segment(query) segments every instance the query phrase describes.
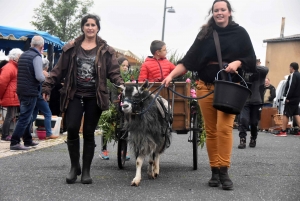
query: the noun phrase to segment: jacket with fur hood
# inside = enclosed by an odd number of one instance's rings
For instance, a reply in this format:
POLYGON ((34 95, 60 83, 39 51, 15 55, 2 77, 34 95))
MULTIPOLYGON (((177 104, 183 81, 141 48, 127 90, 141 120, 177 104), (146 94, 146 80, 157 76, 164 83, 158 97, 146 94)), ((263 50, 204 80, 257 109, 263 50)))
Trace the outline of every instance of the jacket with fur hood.
MULTIPOLYGON (((60 100, 60 108, 61 112, 64 112, 68 106, 69 100, 72 100, 76 91, 76 78, 77 72, 76 57, 76 53, 81 44, 84 39, 84 35, 82 35, 70 42, 63 47, 63 51, 56 66, 51 70, 50 75, 43 84, 42 91, 44 93, 50 95, 52 88, 57 84, 63 82, 64 84, 60 91, 61 95, 60 100)), ((124 82, 120 74, 120 68, 115 54, 115 50, 111 47, 103 40, 97 35, 97 48, 98 48, 95 62, 96 78, 96 93, 97 103, 99 107, 102 111, 109 109, 109 95, 107 85, 107 79, 110 79, 111 82, 117 85, 123 85, 124 82)))
POLYGON ((18 97, 16 92, 17 88, 17 71, 18 73, 17 63, 14 61, 10 60, 8 63, 1 68, 0 79, 0 105, 5 107, 10 106, 18 106, 20 105, 18 97))

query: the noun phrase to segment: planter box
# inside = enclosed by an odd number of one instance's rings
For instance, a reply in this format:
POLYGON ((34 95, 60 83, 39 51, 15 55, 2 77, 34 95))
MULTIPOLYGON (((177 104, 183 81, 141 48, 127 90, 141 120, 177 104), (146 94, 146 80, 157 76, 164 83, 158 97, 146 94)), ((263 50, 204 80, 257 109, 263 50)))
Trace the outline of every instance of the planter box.
MULTIPOLYGON (((62 117, 52 116, 51 121, 52 133, 57 136, 60 134, 60 129, 61 125, 62 117)), ((42 115, 38 115, 35 122, 33 122, 33 133, 36 134, 36 129, 39 127, 44 127, 44 116, 42 115)))
MULTIPOLYGON (((44 117, 43 119, 39 118, 40 119, 37 118, 35 122, 35 126, 40 127, 44 127, 44 117)), ((51 120, 51 128, 54 128, 56 123, 56 120, 51 120)))

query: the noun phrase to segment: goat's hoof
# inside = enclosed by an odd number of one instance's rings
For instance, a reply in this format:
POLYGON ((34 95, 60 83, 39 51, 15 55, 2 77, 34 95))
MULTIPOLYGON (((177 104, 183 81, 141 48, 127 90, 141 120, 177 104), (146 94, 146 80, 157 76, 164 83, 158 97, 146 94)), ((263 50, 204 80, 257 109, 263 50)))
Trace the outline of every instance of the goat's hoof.
POLYGON ((148 178, 151 179, 155 179, 153 175, 152 174, 148 174, 148 178))
POLYGON ((159 174, 157 173, 155 173, 154 177, 157 178, 159 174))
POLYGON ((155 173, 149 173, 148 176, 149 179, 155 179, 156 177, 155 173))
POLYGON ((135 186, 138 187, 139 185, 139 183, 131 182, 131 186, 135 186))
POLYGON ((133 182, 132 181, 131 186, 136 186, 137 188, 138 184, 137 184, 133 182))
POLYGON ((131 183, 131 186, 137 186, 135 187, 139 186, 140 182, 141 181, 137 181, 135 178, 131 183))

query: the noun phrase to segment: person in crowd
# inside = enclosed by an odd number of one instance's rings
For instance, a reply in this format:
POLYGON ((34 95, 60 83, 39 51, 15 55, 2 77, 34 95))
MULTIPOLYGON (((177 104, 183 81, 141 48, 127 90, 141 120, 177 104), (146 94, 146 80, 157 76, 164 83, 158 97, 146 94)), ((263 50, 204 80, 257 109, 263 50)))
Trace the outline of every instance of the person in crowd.
MULTIPOLYGON (((8 56, 5 55, 5 51, 1 49, 0 52, 0 64, 2 61, 6 61, 6 63, 7 63, 9 59, 8 56)), ((2 67, 4 66, 0 66, 0 68, 2 67)))
MULTIPOLYGON (((107 149, 107 141, 104 136, 103 134, 102 136, 102 149, 99 156, 102 160, 109 160, 109 153, 107 149)), ((120 66, 120 71, 126 73, 130 71, 130 66, 128 60, 124 57, 119 57, 118 59, 118 63, 120 66)), ((119 102, 115 103, 114 101, 119 99, 118 98, 117 90, 113 88, 110 92, 111 96, 111 102, 115 104, 119 104, 119 102)), ((130 159, 130 157, 127 153, 126 157, 126 161, 129 161, 130 159)))
MULTIPOLYGON (((216 76, 220 69, 213 37, 213 30, 216 30, 219 36, 223 66, 226 66, 225 72, 230 73, 233 82, 241 82, 240 78, 235 73, 242 74, 242 69, 247 72, 256 73, 256 56, 249 36, 246 30, 232 20, 232 11, 231 4, 226 0, 215 0, 209 12, 212 15, 206 24, 203 25, 194 42, 182 60, 178 62, 176 67, 162 82, 167 87, 174 77, 178 76, 186 70, 197 71, 199 79, 197 82, 197 96, 201 96, 205 95, 214 89, 214 81, 216 76)), ((233 189, 233 183, 229 177, 228 170, 230 166, 233 141, 232 131, 235 115, 225 113, 214 108, 213 101, 214 93, 198 101, 203 115, 206 133, 206 145, 212 172, 212 176, 208 183, 212 187, 218 187, 221 182, 223 190, 229 190, 233 189)))
POLYGON ((166 45, 163 41, 155 40, 151 43, 150 48, 150 50, 153 56, 148 56, 145 61, 142 65, 140 71, 139 78, 138 76, 138 81, 141 82, 145 81, 146 79, 151 82, 160 82, 166 78, 175 67, 173 63, 166 59, 167 52, 166 45))
POLYGON ((86 184, 91 184, 92 180, 90 173, 91 164, 94 156, 95 146, 95 139, 94 132, 102 112, 109 109, 109 95, 107 87, 107 79, 117 85, 123 85, 124 82, 120 74, 120 68, 116 58, 114 49, 107 44, 108 43, 97 35, 100 30, 100 19, 97 15, 89 14, 85 14, 81 20, 81 30, 83 34, 65 45, 59 60, 55 67, 50 71, 50 75, 43 84, 43 95, 45 99, 50 95, 52 87, 56 84, 60 83, 64 80, 61 92, 61 112, 65 112, 67 128, 67 143, 71 165, 70 171, 66 178, 66 182, 69 184, 75 183, 77 176, 81 174, 81 183, 86 184), (80 144, 79 131, 81 124, 81 119, 84 114, 83 133, 83 143, 82 170, 79 162, 80 156, 80 144))
MULTIPOLYGON (((289 75, 286 86, 284 94, 285 98, 286 97, 285 101, 285 105, 283 115, 282 129, 281 129, 280 133, 279 133, 274 136, 281 137, 285 137, 287 136, 287 132, 286 130, 288 123, 289 118, 293 116, 297 123, 298 127, 300 127, 299 105, 300 101, 300 78, 299 67, 298 63, 294 62, 293 61, 290 65, 289 69, 291 74, 289 75)), ((297 136, 300 136, 300 131, 298 131, 297 136)))
POLYGON ((44 78, 49 77, 49 71, 48 73, 49 65, 49 60, 47 58, 43 58, 43 75, 46 77, 44 78))
MULTIPOLYGON (((58 136, 53 134, 51 126, 51 119, 52 115, 48 102, 44 100, 42 95, 41 90, 37 100, 36 105, 33 112, 33 121, 35 121, 40 110, 44 116, 44 125, 46 132, 46 139, 54 139, 58 138, 58 136)), ((49 66, 49 62, 48 59, 44 58, 42 58, 43 64, 43 73, 45 77, 49 77, 49 72, 48 74, 47 70, 49 66)))
POLYGON ((10 142, 11 138, 9 134, 11 125, 15 119, 19 108, 20 104, 18 97, 16 93, 17 87, 17 82, 18 62, 19 58, 23 52, 20 48, 14 48, 9 52, 8 56, 9 60, 8 63, 1 68, 0 79, 0 105, 7 108, 7 112, 3 123, 1 141, 6 142, 10 142))
POLYGON ((276 96, 276 90, 274 86, 270 84, 270 79, 268 78, 265 79, 264 97, 264 102, 263 107, 273 107, 273 100, 276 96))
POLYGON ((263 102, 264 84, 266 76, 269 70, 267 67, 261 66, 260 67, 260 62, 261 61, 257 60, 257 73, 251 75, 254 77, 251 79, 252 83, 248 83, 248 87, 250 88, 252 93, 250 97, 248 99, 241 112, 239 116, 239 124, 238 129, 239 131, 240 143, 238 146, 239 149, 245 149, 246 147, 246 142, 247 130, 250 125, 250 131, 251 135, 250 140, 249 147, 254 148, 256 145, 256 141, 258 133, 258 123, 260 119, 260 110, 262 106, 263 102))
POLYGON ((32 116, 40 91, 41 84, 45 79, 42 70, 42 54, 44 46, 44 39, 40 36, 33 36, 31 43, 31 47, 21 55, 18 61, 17 87, 17 92, 20 103, 20 114, 17 122, 16 127, 11 138, 10 151, 20 151, 27 150, 38 145, 38 142, 33 142, 31 133, 32 123, 32 116), (23 138, 24 146, 20 144, 20 139, 23 138))
POLYGON ((131 71, 131 70, 130 66, 131 67, 127 58, 123 57, 119 57, 118 60, 119 65, 120 63, 120 71, 126 73, 131 71))
POLYGON ((59 90, 61 89, 63 85, 60 82, 57 86, 56 84, 55 87, 51 90, 51 94, 49 102, 49 107, 51 111, 52 115, 61 116, 60 107, 60 94, 59 90))
MULTIPOLYGON (((62 118, 61 126, 60 130, 60 134, 64 134, 62 133, 66 132, 66 120, 63 113, 61 113, 60 108, 60 89, 62 88, 63 84, 64 83, 58 83, 58 84, 53 87, 55 88, 52 88, 49 103, 49 107, 52 114, 52 115, 61 116, 62 118)), ((59 53, 55 53, 54 59, 54 63, 53 66, 55 66, 58 60, 60 55, 59 53)), ((49 70, 51 71, 52 68, 49 67, 47 71, 49 74, 49 70)))
POLYGON ((8 56, 6 56, 3 50, 0 50, 0 74, 1 72, 2 67, 6 65, 7 64, 9 59, 8 56))

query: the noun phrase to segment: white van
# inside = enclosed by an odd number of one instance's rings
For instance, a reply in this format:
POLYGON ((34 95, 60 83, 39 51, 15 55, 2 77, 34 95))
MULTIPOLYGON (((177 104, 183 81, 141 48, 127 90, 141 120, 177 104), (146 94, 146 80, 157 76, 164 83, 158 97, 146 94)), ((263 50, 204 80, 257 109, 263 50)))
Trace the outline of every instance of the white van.
POLYGON ((278 111, 279 114, 283 114, 284 106, 286 97, 283 96, 283 95, 287 82, 288 75, 284 76, 285 79, 280 81, 277 87, 276 88, 276 96, 273 101, 273 106, 276 107, 277 107, 278 111))

